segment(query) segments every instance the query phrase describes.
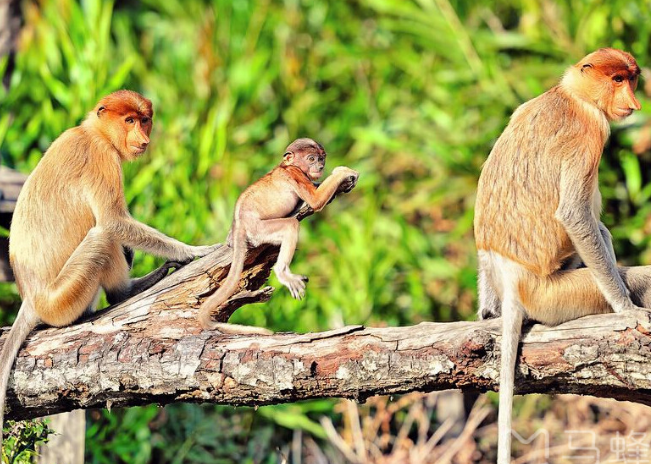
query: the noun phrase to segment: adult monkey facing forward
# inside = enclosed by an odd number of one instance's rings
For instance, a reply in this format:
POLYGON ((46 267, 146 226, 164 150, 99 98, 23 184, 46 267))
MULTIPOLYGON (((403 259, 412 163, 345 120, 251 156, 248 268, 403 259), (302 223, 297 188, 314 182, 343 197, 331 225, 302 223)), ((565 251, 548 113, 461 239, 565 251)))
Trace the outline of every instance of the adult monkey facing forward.
POLYGON ((510 463, 512 401, 517 350, 523 319, 527 317, 546 324, 552 325, 587 315, 636 309, 637 305, 651 307, 651 267, 617 268, 610 232, 599 221, 601 197, 598 187, 598 168, 603 148, 609 134, 609 121, 624 119, 641 106, 634 95, 640 70, 632 55, 618 50, 607 48, 591 53, 567 70, 559 85, 519 107, 493 148, 483 168, 478 185, 475 215, 475 232, 479 263, 479 315, 481 319, 502 315, 498 464, 510 463))
POLYGON ((113 304, 144 290, 162 279, 170 268, 212 252, 213 246, 190 246, 169 237, 133 219, 128 212, 123 191, 121 162, 134 160, 146 150, 152 126, 153 112, 151 102, 136 92, 121 90, 104 97, 80 125, 66 131, 53 142, 22 188, 14 211, 10 233, 10 259, 19 291, 23 301, 15 321, 0 354, 0 432, 2 425, 7 384, 13 362, 21 345, 31 330, 41 322, 58 327, 70 324, 80 317, 84 311, 93 309, 101 286, 106 292, 108 301, 113 304), (168 262, 160 269, 140 279, 129 280, 130 255, 135 248, 182 262, 168 262))

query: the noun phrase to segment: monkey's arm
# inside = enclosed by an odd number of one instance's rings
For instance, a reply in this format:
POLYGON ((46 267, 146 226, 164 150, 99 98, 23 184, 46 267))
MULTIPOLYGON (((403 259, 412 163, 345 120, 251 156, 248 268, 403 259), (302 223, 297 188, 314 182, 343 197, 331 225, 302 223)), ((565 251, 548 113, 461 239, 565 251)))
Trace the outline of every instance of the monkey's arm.
MULTIPOLYGON (((616 257, 613 246, 612 241, 612 235, 603 223, 599 222, 598 224, 599 230, 602 236, 608 251, 608 255, 615 266, 616 264, 616 257)), ((563 270, 573 269, 577 269, 585 266, 585 264, 579 255, 575 254, 568 262, 563 265, 563 270)))
POLYGON ((124 246, 131 248, 140 249, 146 252, 178 261, 183 261, 197 257, 202 257, 214 250, 214 246, 191 246, 169 237, 153 228, 137 221, 129 214, 120 191, 113 195, 105 194, 103 196, 98 193, 112 190, 97 188, 87 191, 89 203, 98 226, 102 227, 111 238, 118 241, 124 246))
POLYGON ((145 251, 152 254, 168 258, 177 261, 184 261, 197 257, 202 257, 214 250, 215 246, 191 246, 167 236, 155 229, 134 219, 127 212, 114 220, 108 227, 109 232, 115 237, 124 245, 145 251))
POLYGON ((296 192, 300 199, 304 201, 315 211, 320 211, 328 203, 339 188, 342 183, 346 182, 351 185, 345 191, 350 191, 355 186, 358 176, 358 172, 346 167, 338 167, 333 170, 332 174, 316 187, 308 180, 304 178, 294 178, 296 192))
POLYGON ((601 222, 599 222, 598 226, 601 234, 603 238, 607 249, 609 254, 609 256, 614 265, 616 265, 616 256, 614 250, 612 242, 612 236, 606 226, 601 222))
POLYGON ((614 251, 611 255, 612 245, 607 245, 598 222, 593 215, 591 198, 596 180, 586 175, 576 163, 564 163, 561 176, 561 183, 559 205, 556 211, 555 215, 564 227, 573 244, 582 260, 590 270, 600 290, 615 312, 619 312, 635 308, 613 258, 614 251))

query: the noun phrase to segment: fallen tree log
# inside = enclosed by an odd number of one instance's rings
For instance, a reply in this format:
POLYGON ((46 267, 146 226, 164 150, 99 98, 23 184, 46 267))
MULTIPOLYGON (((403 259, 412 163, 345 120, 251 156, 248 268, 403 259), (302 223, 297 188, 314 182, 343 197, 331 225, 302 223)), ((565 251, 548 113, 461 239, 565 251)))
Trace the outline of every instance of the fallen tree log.
MULTIPOLYGON (((500 321, 445 323, 424 323, 410 327, 382 328, 347 327, 322 333, 239 336, 201 330, 195 319, 198 300, 187 287, 200 288, 208 278, 187 279, 203 268, 201 260, 158 285, 146 295, 89 320, 65 329, 46 329, 33 333, 18 359, 8 395, 9 417, 21 419, 80 408, 122 406, 184 401, 242 405, 260 405, 323 397, 343 397, 361 399, 374 395, 455 388, 484 390, 495 389, 498 376, 500 321)), ((586 317, 551 329, 538 325, 527 331, 523 344, 516 383, 518 393, 570 393, 587 394, 651 404, 650 322, 648 313, 635 312, 586 317)))
MULTIPOLYGON (((184 401, 242 405, 260 405, 324 397, 344 397, 362 400, 373 395, 458 388, 485 391, 498 387, 500 321, 444 323, 424 323, 410 327, 381 328, 347 327, 321 333, 296 334, 282 333, 266 336, 227 335, 202 330, 195 318, 202 300, 216 288, 229 269, 231 250, 227 246, 177 271, 146 292, 65 329, 46 328, 33 332, 17 358, 8 393, 8 418, 23 419, 82 408, 127 406, 184 401)), ((651 319, 648 312, 630 312, 587 317, 552 328, 536 325, 525 330, 516 382, 517 393, 570 393, 587 394, 651 404, 651 319)), ((226 320, 240 304, 268 299, 273 289, 263 286, 278 253, 275 247, 261 247, 249 253, 240 291, 216 314, 218 320, 226 320)), ((311 210, 303 208, 297 217, 309 215, 311 210)))

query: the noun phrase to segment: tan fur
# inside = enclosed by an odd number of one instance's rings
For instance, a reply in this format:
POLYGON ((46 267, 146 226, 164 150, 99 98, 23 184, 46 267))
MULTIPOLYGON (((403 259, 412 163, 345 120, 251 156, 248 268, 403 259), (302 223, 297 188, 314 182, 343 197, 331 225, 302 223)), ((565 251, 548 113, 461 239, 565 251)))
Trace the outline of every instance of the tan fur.
POLYGON ((306 277, 293 274, 289 267, 292 260, 298 239, 299 223, 294 217, 288 217, 303 200, 316 211, 320 211, 330 200, 343 182, 349 181, 351 189, 357 181, 358 173, 346 167, 336 167, 333 172, 317 189, 312 182, 320 178, 325 166, 326 153, 321 145, 310 139, 298 139, 288 146, 281 164, 249 187, 241 194, 236 204, 231 234, 233 250, 233 260, 228 276, 217 292, 207 299, 200 309, 199 319, 204 328, 217 329, 223 332, 240 333, 254 331, 259 334, 261 329, 237 327, 227 324, 215 323, 210 316, 235 293, 238 287, 248 247, 255 247, 265 243, 280 245, 279 256, 273 270, 282 284, 288 287, 293 297, 299 299, 304 296, 306 277))
POLYGON ((634 309, 640 304, 650 306, 651 267, 628 269, 617 268, 609 232, 599 221, 601 201, 598 185, 598 169, 603 147, 609 134, 608 120, 621 120, 641 107, 634 94, 640 71, 632 55, 613 49, 602 49, 588 55, 566 72, 559 85, 519 107, 492 150, 483 168, 478 187, 475 215, 475 234, 479 256, 480 318, 503 315, 501 360, 498 464, 510 462, 510 421, 517 347, 523 318, 527 317, 548 324, 556 324, 586 315, 634 309))
POLYGON ((121 162, 135 159, 144 152, 149 142, 153 112, 150 101, 135 92, 122 90, 103 98, 80 126, 68 130, 54 141, 25 183, 19 196, 13 217, 10 234, 10 259, 23 303, 13 327, 0 355, 0 429, 8 379, 15 356, 30 331, 40 322, 53 326, 64 326, 72 323, 95 304, 101 286, 106 290, 110 302, 117 302, 152 285, 164 277, 170 268, 179 267, 181 263, 167 263, 160 269, 140 279, 129 280, 129 264, 125 255, 125 247, 141 249, 183 262, 208 253, 215 248, 207 246, 195 247, 179 242, 133 219, 129 214, 124 197, 121 162))
POLYGON ((478 187, 475 217, 475 236, 478 249, 495 251, 517 262, 534 273, 548 275, 559 269, 564 261, 574 253, 574 248, 564 226, 554 218, 558 206, 560 190, 549 185, 559 185, 563 162, 577 164, 584 174, 578 181, 592 185, 596 184, 598 164, 607 134, 602 129, 607 123, 602 113, 595 113, 574 101, 560 85, 521 106, 513 114, 509 124, 496 143, 483 168, 478 187), (504 179, 513 179, 524 187, 521 191, 504 179), (558 140, 562 140, 566 148, 558 150, 558 140))

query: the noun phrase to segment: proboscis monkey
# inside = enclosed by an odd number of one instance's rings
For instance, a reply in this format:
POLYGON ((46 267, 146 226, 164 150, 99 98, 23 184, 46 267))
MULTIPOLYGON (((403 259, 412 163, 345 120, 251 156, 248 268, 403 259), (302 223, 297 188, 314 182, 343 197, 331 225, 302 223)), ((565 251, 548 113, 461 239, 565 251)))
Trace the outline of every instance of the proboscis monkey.
POLYGON ((203 256, 214 250, 214 246, 189 246, 131 218, 124 198, 121 162, 134 160, 144 153, 149 143, 153 112, 151 102, 136 92, 121 90, 104 97, 79 126, 67 130, 53 142, 22 188, 14 212, 10 232, 10 261, 23 302, 0 355, 0 432, 2 427, 7 384, 14 359, 30 331, 40 323, 61 327, 72 323, 86 311, 94 309, 100 288, 104 288, 109 303, 114 304, 146 289, 162 279, 170 268, 176 268, 194 258, 203 256), (140 279, 128 279, 133 249, 138 249, 176 261, 166 263, 163 267, 140 279))
POLYGON ((610 232, 600 223, 601 197, 598 186, 598 168, 603 148, 609 134, 609 121, 622 120, 641 107, 634 94, 641 71, 631 54, 611 48, 604 48, 591 53, 566 71, 559 84, 543 94, 523 104, 514 112, 508 125, 494 146, 483 168, 478 185, 474 226, 479 260, 479 318, 502 316, 501 365, 500 382, 498 464, 510 463, 512 403, 517 352, 523 319, 529 318, 551 326, 586 315, 622 311, 651 306, 651 267, 617 268, 610 232))
POLYGON ((214 294, 207 299, 200 308, 199 319, 203 327, 227 333, 242 333, 242 327, 226 323, 217 323, 212 320, 211 314, 230 298, 238 287, 248 249, 264 244, 280 245, 280 251, 274 270, 280 282, 288 288, 293 297, 299 299, 304 297, 306 277, 292 273, 289 268, 298 241, 299 221, 293 217, 288 217, 303 200, 315 211, 320 211, 331 199, 342 183, 347 182, 347 192, 354 187, 358 178, 358 172, 346 167, 336 167, 331 175, 317 187, 312 183, 321 177, 325 168, 326 153, 323 147, 312 139, 302 138, 294 141, 286 149, 281 164, 250 186, 241 194, 236 203, 233 223, 230 234, 233 250, 233 259, 227 278, 214 294))

